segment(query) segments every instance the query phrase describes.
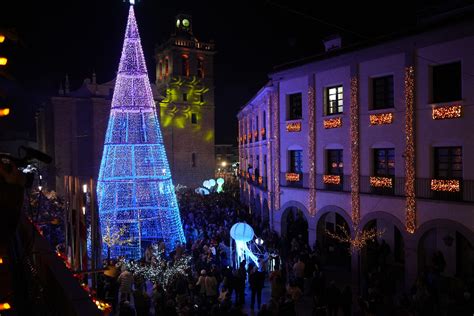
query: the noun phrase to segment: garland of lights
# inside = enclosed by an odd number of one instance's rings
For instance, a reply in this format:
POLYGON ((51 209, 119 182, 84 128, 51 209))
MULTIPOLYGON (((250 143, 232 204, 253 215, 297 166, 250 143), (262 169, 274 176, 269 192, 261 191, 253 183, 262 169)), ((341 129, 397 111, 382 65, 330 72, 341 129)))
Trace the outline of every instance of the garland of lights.
POLYGON ((327 129, 338 128, 342 126, 342 121, 341 117, 337 117, 337 118, 326 119, 323 121, 323 125, 325 129, 327 129))
POLYGON ((275 153, 274 162, 274 209, 279 211, 280 205, 280 145, 280 140, 279 117, 279 103, 278 99, 279 95, 278 87, 277 86, 272 95, 272 112, 274 113, 273 128, 275 140, 273 143, 274 145, 274 151, 275 153))
POLYGON ((129 243, 117 245, 111 249, 112 258, 123 256, 130 259, 141 258, 143 245, 163 239, 169 249, 173 249, 177 242, 184 243, 185 239, 180 217, 178 206, 162 136, 147 72, 138 30, 132 5, 130 7, 124 42, 114 91, 98 180, 97 191, 102 236, 106 235, 107 223, 111 223, 110 233, 114 234, 123 228, 122 240, 133 240, 129 243))
POLYGON ((300 132, 301 130, 301 121, 291 121, 286 123, 286 131, 289 132, 300 132))
POLYGON ((460 105, 451 105, 449 106, 445 106, 433 107, 432 110, 432 117, 434 120, 445 119, 450 119, 457 118, 461 117, 462 111, 462 106, 460 105))
POLYGON ((309 144, 309 208, 309 214, 313 217, 316 213, 316 185, 315 187, 316 179, 316 127, 315 120, 316 122, 315 111, 315 88, 314 77, 311 77, 309 82, 308 95, 309 128, 308 142, 309 144))
POLYGON ((296 173, 286 173, 285 175, 286 181, 291 182, 296 182, 300 181, 300 174, 296 173))
POLYGON ((431 190, 434 191, 456 192, 460 192, 460 181, 458 180, 453 179, 449 180, 439 179, 432 179, 431 182, 431 190))
POLYGON ((370 125, 377 125, 392 124, 393 120, 393 113, 381 113, 379 114, 371 114, 369 117, 370 121, 370 125))
POLYGON ((351 77, 351 83, 350 124, 351 148, 351 154, 352 158, 351 165, 351 204, 352 210, 351 215, 354 227, 357 227, 360 219, 360 213, 359 176, 359 112, 358 89, 358 77, 351 77))
POLYGON ((405 127, 405 136, 406 140, 405 155, 405 183, 406 205, 406 230, 410 233, 414 233, 416 228, 416 210, 415 187, 415 143, 414 139, 415 135, 414 126, 415 78, 415 71, 414 66, 405 67, 405 98, 406 104, 405 127))
POLYGON ((341 234, 337 234, 330 231, 326 229, 326 234, 337 241, 343 243, 349 243, 350 246, 349 251, 351 253, 356 253, 366 246, 368 242, 380 237, 384 234, 385 230, 379 231, 375 228, 361 230, 358 226, 354 228, 354 238, 344 225, 337 225, 341 232, 341 234))
POLYGON ((383 188, 391 188, 393 187, 392 178, 386 177, 370 177, 370 184, 372 187, 383 188))
POLYGON ((338 175, 323 175, 323 182, 324 184, 328 184, 339 185, 341 182, 341 177, 338 175))

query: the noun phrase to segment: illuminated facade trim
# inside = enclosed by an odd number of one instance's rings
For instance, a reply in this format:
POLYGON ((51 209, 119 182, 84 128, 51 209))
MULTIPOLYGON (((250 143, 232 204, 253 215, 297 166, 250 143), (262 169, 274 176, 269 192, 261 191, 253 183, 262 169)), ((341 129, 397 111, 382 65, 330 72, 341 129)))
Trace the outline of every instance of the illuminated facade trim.
POLYGON ((274 113, 273 118, 274 118, 273 123, 274 143, 273 141, 274 151, 274 205, 274 210, 280 210, 280 133, 279 122, 280 118, 279 101, 279 86, 277 85, 274 91, 271 96, 271 101, 272 113, 274 113))
POLYGON ((315 83, 314 76, 311 76, 308 83, 308 98, 309 128, 308 140, 309 148, 309 212, 312 217, 316 214, 316 118, 315 89, 315 83))
POLYGON ((358 90, 359 86, 358 78, 355 76, 351 78, 350 110, 350 126, 351 148, 351 154, 352 158, 351 163, 351 216, 353 224, 356 228, 358 226, 360 219, 360 192, 359 194, 360 170, 359 135, 359 94, 358 90))
POLYGON ((414 233, 416 229, 416 210, 415 187, 415 132, 414 128, 415 104, 415 70, 414 66, 409 66, 405 68, 405 74, 404 87, 406 107, 405 118, 405 137, 406 141, 405 152, 405 183, 406 205, 406 230, 410 233, 414 233))
POLYGON ((286 124, 286 131, 289 132, 300 132, 301 130, 301 120, 297 120, 299 121, 287 121, 286 124))
POLYGON ((449 105, 447 106, 433 106, 432 111, 432 119, 435 120, 447 119, 460 118, 462 114, 462 105, 449 105))
POLYGON ((341 117, 337 117, 337 118, 324 119, 323 124, 324 128, 327 129, 337 128, 342 127, 342 119, 341 117))
POLYGON ((431 190, 434 191, 455 192, 460 192, 460 181, 455 179, 446 180, 444 179, 432 179, 431 182, 431 190))
POLYGON ((371 114, 369 118, 370 120, 370 125, 379 125, 392 124, 393 120, 393 113, 380 113, 378 114, 371 114))

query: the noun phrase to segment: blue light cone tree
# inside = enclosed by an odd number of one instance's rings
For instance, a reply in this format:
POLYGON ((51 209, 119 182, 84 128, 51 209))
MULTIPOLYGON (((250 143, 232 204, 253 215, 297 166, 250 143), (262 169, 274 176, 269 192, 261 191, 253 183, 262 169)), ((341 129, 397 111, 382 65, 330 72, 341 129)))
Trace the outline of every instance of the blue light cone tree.
MULTIPOLYGON (((178 206, 152 93, 147 73, 146 66, 134 13, 133 6, 130 6, 128 20, 120 63, 114 91, 97 186, 100 224, 102 236, 114 234, 121 237, 110 249, 111 257, 124 256, 128 259, 136 259, 141 257, 143 248, 150 243, 163 239, 168 249, 173 249, 177 242, 185 242, 178 206)), ((107 248, 104 244, 103 253, 107 255, 107 248)))

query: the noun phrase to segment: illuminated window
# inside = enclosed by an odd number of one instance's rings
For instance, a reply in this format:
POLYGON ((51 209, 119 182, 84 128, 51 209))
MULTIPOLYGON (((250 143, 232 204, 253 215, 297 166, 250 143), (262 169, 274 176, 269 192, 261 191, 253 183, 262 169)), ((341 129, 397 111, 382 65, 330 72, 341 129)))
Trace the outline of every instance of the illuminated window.
POLYGON ((290 94, 288 97, 288 116, 287 114, 288 120, 297 120, 302 118, 302 94, 300 93, 296 93, 294 94, 290 94))
POLYGON ((343 175, 343 150, 327 150, 327 166, 328 174, 331 175, 343 175))
POLYGON ((184 55, 186 54, 182 55, 182 65, 181 74, 186 77, 189 76, 189 59, 188 55, 184 55))
POLYGON ((165 60, 165 76, 168 76, 169 74, 169 61, 167 57, 165 60))
POLYGON ((432 68, 432 101, 435 103, 440 103, 444 102, 457 101, 462 99, 461 76, 461 62, 455 62, 447 64, 434 66, 432 68))
POLYGON ((192 153, 192 167, 196 167, 196 153, 192 153))
POLYGON ((457 179, 462 178, 462 173, 463 169, 462 162, 462 147, 435 147, 434 150, 434 175, 436 179, 457 179))
POLYGON ((187 93, 183 93, 183 101, 188 101, 188 97, 187 93))
POLYGON ((387 148, 383 149, 374 149, 374 176, 384 176, 388 177, 390 176, 394 176, 395 164, 395 157, 393 148, 387 148))
POLYGON ((373 101, 372 108, 375 109, 379 109, 392 108, 394 105, 393 79, 393 76, 387 76, 383 77, 377 78, 372 79, 372 98, 373 96, 372 103, 373 101))
POLYGON ((199 57, 197 61, 197 76, 200 78, 204 78, 204 61, 202 57, 199 57))
POLYGON ((192 113, 191 116, 191 123, 193 124, 197 124, 197 115, 196 113, 192 113))
POLYGON ((338 114, 343 112, 343 87, 341 84, 340 86, 330 87, 331 88, 326 88, 326 115, 331 115, 338 114))
POLYGON ((303 168, 303 159, 302 150, 290 150, 289 153, 289 172, 294 173, 302 173, 303 168))

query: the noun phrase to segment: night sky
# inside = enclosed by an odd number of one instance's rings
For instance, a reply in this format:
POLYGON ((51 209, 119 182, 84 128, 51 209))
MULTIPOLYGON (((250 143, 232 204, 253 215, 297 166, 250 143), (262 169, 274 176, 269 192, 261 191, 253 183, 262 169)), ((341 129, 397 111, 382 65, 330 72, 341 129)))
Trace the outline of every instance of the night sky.
MULTIPOLYGON (((215 59, 216 117, 216 143, 236 143, 237 126, 236 113, 268 80, 267 75, 275 65, 323 52, 323 37, 337 33, 342 36, 343 45, 402 30, 414 25, 418 14, 426 14, 435 10, 445 1, 419 1, 410 7, 395 1, 366 3, 365 1, 339 2, 273 0, 269 1, 174 1, 140 0, 135 9, 150 78, 154 83, 155 77, 154 46, 166 40, 174 28, 174 16, 179 13, 187 13, 193 15, 193 32, 200 41, 215 40, 217 52, 215 59)), ((14 28, 21 39, 18 43, 4 43, 0 47, 0 55, 9 55, 8 73, 16 80, 12 83, 0 78, 0 91, 9 96, 2 100, 9 104, 13 111, 12 115, 0 123, 0 132, 14 128, 34 130, 34 111, 50 96, 56 94, 61 80, 68 73, 73 91, 95 70, 99 84, 113 79, 119 62, 128 10, 128 5, 120 0, 74 1, 61 2, 47 1, 3 1, 0 11, 0 29, 14 28)), ((453 7, 463 1, 453 0, 446 3, 453 7)))

